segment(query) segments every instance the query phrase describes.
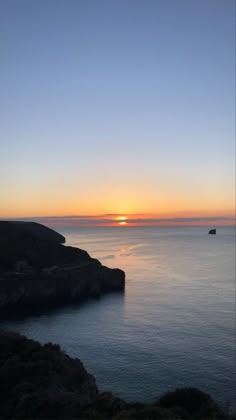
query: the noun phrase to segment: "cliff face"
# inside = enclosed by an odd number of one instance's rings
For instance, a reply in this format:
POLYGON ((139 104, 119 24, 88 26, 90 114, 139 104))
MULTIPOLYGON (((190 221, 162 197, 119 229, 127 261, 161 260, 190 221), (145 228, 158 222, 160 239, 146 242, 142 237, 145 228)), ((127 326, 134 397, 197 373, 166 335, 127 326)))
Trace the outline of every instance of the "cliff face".
POLYGON ((90 297, 98 297, 103 294, 115 290, 123 291, 125 284, 125 275, 122 270, 105 268, 98 260, 91 258, 87 252, 78 248, 68 247, 61 244, 66 239, 52 230, 38 224, 25 222, 18 224, 14 222, 0 222, 0 231, 2 235, 0 241, 0 315, 8 315, 16 313, 30 312, 38 308, 58 306, 77 302, 90 297))

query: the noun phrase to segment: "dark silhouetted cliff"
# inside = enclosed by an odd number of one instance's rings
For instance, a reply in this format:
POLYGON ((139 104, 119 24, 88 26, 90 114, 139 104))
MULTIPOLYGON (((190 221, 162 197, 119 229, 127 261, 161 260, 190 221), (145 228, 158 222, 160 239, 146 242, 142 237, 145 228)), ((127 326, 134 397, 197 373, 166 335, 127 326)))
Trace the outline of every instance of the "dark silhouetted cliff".
POLYGON ((112 291, 123 291, 125 284, 125 273, 119 269, 110 269, 102 265, 98 260, 91 258, 87 252, 83 250, 63 245, 65 238, 56 232, 40 224, 27 222, 10 222, 0 221, 0 316, 8 316, 23 313, 30 313, 34 310, 55 307, 77 302, 90 297, 98 297, 105 293, 112 291))

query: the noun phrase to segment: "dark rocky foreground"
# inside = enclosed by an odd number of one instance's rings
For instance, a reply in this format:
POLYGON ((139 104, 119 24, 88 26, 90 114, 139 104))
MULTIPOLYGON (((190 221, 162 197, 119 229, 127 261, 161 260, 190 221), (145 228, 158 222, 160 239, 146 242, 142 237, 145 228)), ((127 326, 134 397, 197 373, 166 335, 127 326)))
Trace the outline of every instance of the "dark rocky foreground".
POLYGON ((51 343, 42 345, 32 340, 15 333, 0 331, 0 418, 8 419, 108 419, 228 419, 209 395, 193 388, 180 389, 163 395, 154 404, 130 403, 115 397, 110 392, 99 393, 96 384, 95 378, 87 372, 79 359, 72 359, 62 351, 59 346, 51 343))
POLYGON ((51 229, 37 223, 0 221, 0 317, 12 317, 31 313, 37 311, 41 312, 45 309, 62 306, 67 304, 76 303, 87 298, 98 297, 105 293, 113 291, 123 291, 125 284, 125 273, 119 269, 110 269, 102 265, 97 259, 91 258, 87 252, 83 250, 63 245, 65 238, 51 229))

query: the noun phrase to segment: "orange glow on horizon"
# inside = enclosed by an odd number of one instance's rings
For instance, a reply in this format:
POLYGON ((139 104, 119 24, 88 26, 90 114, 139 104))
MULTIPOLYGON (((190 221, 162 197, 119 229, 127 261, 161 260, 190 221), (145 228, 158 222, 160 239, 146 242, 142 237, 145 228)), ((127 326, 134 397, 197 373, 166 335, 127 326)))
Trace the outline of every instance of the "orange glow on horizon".
POLYGON ((198 226, 207 227, 208 229, 216 227, 225 226, 235 226, 235 218, 222 219, 206 218, 208 219, 201 218, 194 220, 189 217, 184 219, 178 218, 162 218, 157 219, 153 218, 145 219, 139 218, 138 220, 137 215, 133 219, 129 217, 126 221, 122 220, 118 220, 111 217, 104 218, 104 216, 90 217, 75 217, 49 218, 43 218, 35 221, 46 225, 53 228, 59 227, 129 227, 159 227, 198 226))
POLYGON ((120 226, 124 226, 127 225, 127 222, 123 221, 120 221, 119 224, 120 226))
POLYGON ((195 211, 186 209, 181 211, 179 210, 152 212, 132 212, 128 213, 123 211, 119 213, 118 209, 112 212, 110 208, 106 208, 104 212, 99 213, 83 212, 81 207, 80 211, 62 212, 62 208, 59 215, 57 211, 54 214, 52 210, 45 214, 33 212, 29 214, 28 212, 7 215, 3 213, 0 217, 6 219, 11 219, 22 218, 22 220, 30 219, 34 219, 40 223, 50 226, 80 226, 89 227, 93 226, 99 227, 106 226, 110 227, 114 226, 127 227, 150 226, 207 226, 211 227, 224 226, 235 226, 235 209, 230 210, 225 208, 224 210, 220 211, 215 209, 211 211, 209 210, 196 209, 195 211), (75 214, 72 216, 69 214, 75 214))

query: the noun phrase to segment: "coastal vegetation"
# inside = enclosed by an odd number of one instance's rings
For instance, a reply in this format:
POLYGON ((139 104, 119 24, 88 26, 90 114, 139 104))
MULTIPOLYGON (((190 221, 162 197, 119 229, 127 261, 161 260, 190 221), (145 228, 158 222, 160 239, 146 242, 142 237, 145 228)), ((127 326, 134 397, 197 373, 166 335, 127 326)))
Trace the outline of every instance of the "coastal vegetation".
POLYGON ((87 372, 79 359, 74 359, 65 354, 58 345, 50 343, 43 345, 16 333, 0 331, 0 419, 8 419, 121 419, 203 419, 229 419, 217 404, 209 395, 199 390, 192 388, 179 389, 165 394, 152 404, 136 403, 128 403, 109 392, 99 392, 94 377, 87 372))

